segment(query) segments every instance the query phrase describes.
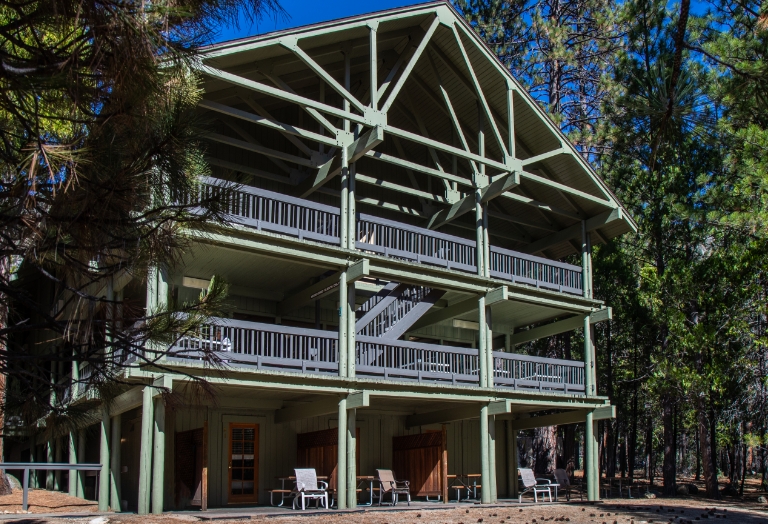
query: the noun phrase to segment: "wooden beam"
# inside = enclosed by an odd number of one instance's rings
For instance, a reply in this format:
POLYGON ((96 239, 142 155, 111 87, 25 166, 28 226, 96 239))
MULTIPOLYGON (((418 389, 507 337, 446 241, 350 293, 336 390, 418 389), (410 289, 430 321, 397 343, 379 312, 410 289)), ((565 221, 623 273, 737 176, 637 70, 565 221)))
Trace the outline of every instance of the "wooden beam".
POLYGON ((365 277, 369 276, 370 272, 369 267, 370 263, 369 259, 365 258, 360 260, 359 260, 347 268, 347 283, 353 283, 365 277))
POLYGON ((576 196, 583 199, 614 209, 616 204, 613 202, 573 188, 564 184, 546 178, 523 170, 522 175, 523 179, 551 187, 565 194, 576 196))
MULTIPOLYGON (((198 104, 199 107, 248 122, 276 130, 285 135, 300 149, 307 154, 311 154, 306 145, 294 137, 301 137, 327 145, 334 146, 338 144, 335 138, 322 135, 293 126, 289 124, 282 123, 271 117, 267 111, 262 109, 266 116, 261 116, 209 100, 201 100, 198 104)), ((252 101, 245 99, 244 101, 255 108, 260 106, 252 101)))
POLYGON ((418 172, 437 177, 460 184, 471 187, 472 183, 471 180, 464 178, 442 171, 425 166, 384 153, 373 151, 369 151, 365 156, 372 158, 418 172))
POLYGON ((563 154, 569 154, 572 152, 564 147, 561 147, 554 150, 547 152, 525 159, 521 160, 523 167, 557 156, 563 154))
POLYGON ((583 327, 583 323, 585 315, 577 315, 567 319, 548 324, 520 332, 510 335, 510 345, 516 345, 580 328, 583 327))
POLYGON ((458 407, 430 412, 410 415, 406 417, 406 428, 408 429, 420 426, 449 422, 480 417, 480 404, 466 406, 458 407))
POLYGON ((136 386, 119 395, 111 402, 109 407, 110 415, 113 416, 119 415, 142 405, 143 397, 143 392, 144 386, 136 386))
MULTIPOLYGON (((318 169, 317 173, 308 177, 297 185, 295 193, 299 198, 305 198, 328 182, 340 173, 343 167, 340 165, 332 170, 333 157, 318 169)), ((354 162, 378 145, 384 140, 383 129, 379 126, 375 126, 346 146, 349 164, 354 162)))
POLYGON ((356 182, 366 184, 372 185, 386 189, 443 203, 448 203, 444 195, 440 195, 389 182, 383 179, 365 175, 358 172, 355 175, 356 182))
MULTIPOLYGON (((581 236, 581 224, 580 222, 550 235, 521 248, 520 251, 530 254, 539 253, 548 248, 555 245, 581 236)), ((596 229, 616 220, 621 220, 623 213, 621 208, 616 208, 587 219, 586 224, 587 233, 596 229)))
POLYGON ((275 411, 274 421, 278 424, 288 422, 337 413, 339 408, 339 398, 328 398, 322 400, 301 404, 280 409, 275 411))
POLYGON ((278 43, 292 52, 313 71, 326 83, 360 112, 365 112, 366 107, 358 100, 313 59, 302 49, 298 46, 298 39, 295 37, 285 37, 278 43))
POLYGON ((312 285, 286 298, 277 304, 278 315, 283 316, 292 311, 293 311, 314 300, 318 300, 332 293, 337 292, 339 284, 339 272, 336 272, 331 275, 312 285))
POLYGON ((411 331, 446 320, 448 320, 457 316, 476 310, 478 306, 478 299, 474 297, 449 306, 439 311, 436 311, 425 315, 411 327, 411 331))
POLYGON ((421 41, 414 52, 409 59, 408 63, 392 89, 381 109, 382 113, 387 113, 391 107, 399 92, 415 66, 438 26, 440 22, 439 17, 435 16, 421 41))
POLYGON ((204 135, 207 139, 213 141, 241 149, 253 152, 306 167, 314 168, 319 167, 311 160, 294 155, 255 144, 216 133, 211 132, 204 135))
MULTIPOLYGON (((331 133, 333 137, 338 137, 339 130, 324 116, 316 109, 305 104, 298 104, 301 107, 325 129, 331 133)), ((272 82, 279 88, 289 93, 296 94, 296 93, 289 85, 276 75, 263 71, 259 72, 272 82)))
POLYGON ((211 165, 239 172, 245 174, 290 185, 292 185, 289 177, 265 171, 260 169, 231 162, 213 157, 206 157, 206 161, 211 165))
MULTIPOLYGON (((584 423, 586 419, 587 410, 580 409, 549 415, 519 418, 511 421, 512 429, 516 431, 558 425, 566 425, 571 424, 584 423)), ((593 420, 603 420, 615 418, 616 414, 616 408, 612 405, 597 408, 593 410, 593 420)))
MULTIPOLYGON (((435 229, 446 224, 455 219, 475 209, 476 201, 476 194, 473 192, 452 205, 448 208, 440 210, 431 217, 427 227, 429 229, 435 229)), ((481 202, 486 203, 519 184, 519 176, 516 171, 497 178, 491 183, 480 190, 481 202)))
MULTIPOLYGON (((516 333, 510 336, 510 344, 516 345, 577 329, 583 328, 583 321, 586 315, 578 315, 559 321, 516 333)), ((596 312, 589 315, 590 320, 590 324, 594 324, 612 319, 612 308, 607 307, 601 309, 596 312)))
POLYGON ((370 406, 370 395, 368 391, 361 391, 357 392, 351 393, 347 396, 347 410, 356 409, 370 406))

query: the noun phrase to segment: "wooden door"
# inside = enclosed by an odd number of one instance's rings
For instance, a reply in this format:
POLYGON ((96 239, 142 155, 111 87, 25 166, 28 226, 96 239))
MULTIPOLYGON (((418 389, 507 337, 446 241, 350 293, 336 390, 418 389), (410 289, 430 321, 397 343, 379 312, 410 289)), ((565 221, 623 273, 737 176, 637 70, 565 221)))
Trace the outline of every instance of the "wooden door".
POLYGON ((243 503, 256 502, 258 498, 258 475, 259 467, 258 452, 259 446, 258 442, 259 430, 258 424, 229 423, 229 488, 228 503, 243 503))
POLYGON ((447 485, 447 455, 444 451, 444 432, 440 431, 396 437, 393 437, 393 458, 392 467, 397 480, 409 480, 412 496, 444 496, 447 485))
MULTIPOLYGON (((314 468, 318 476, 328 477, 329 488, 335 490, 337 486, 338 440, 338 428, 297 434, 297 457, 296 468, 314 468)), ((356 428, 357 445, 356 450, 356 468, 359 475, 363 475, 360 471, 360 428, 356 428)))

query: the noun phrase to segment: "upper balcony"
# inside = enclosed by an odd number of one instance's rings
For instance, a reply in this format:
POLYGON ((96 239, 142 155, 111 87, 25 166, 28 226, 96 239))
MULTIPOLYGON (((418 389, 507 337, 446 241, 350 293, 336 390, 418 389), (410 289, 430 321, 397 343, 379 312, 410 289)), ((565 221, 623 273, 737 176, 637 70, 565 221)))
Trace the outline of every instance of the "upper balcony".
MULTIPOLYGON (((251 187, 223 188, 222 181, 207 179, 201 187, 201 194, 192 197, 190 201, 217 197, 221 202, 230 222, 261 230, 340 246, 340 209, 335 207, 266 190, 251 187)), ((362 251, 424 264, 433 265, 464 272, 477 273, 476 241, 358 212, 355 223, 355 247, 362 251)), ((490 276, 511 282, 581 296, 583 292, 582 267, 518 252, 490 245, 490 276)))

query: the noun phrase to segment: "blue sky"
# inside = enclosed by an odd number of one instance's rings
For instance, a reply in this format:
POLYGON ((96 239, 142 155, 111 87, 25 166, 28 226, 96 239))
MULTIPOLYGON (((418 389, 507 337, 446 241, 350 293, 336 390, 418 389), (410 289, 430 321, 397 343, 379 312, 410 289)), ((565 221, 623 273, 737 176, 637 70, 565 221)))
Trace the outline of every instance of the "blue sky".
POLYGON ((408 5, 420 3, 426 0, 333 0, 329 1, 317 0, 279 0, 286 13, 286 17, 267 17, 255 23, 242 22, 239 28, 233 27, 222 27, 214 38, 214 42, 218 42, 260 34, 282 29, 301 26, 314 23, 408 5))

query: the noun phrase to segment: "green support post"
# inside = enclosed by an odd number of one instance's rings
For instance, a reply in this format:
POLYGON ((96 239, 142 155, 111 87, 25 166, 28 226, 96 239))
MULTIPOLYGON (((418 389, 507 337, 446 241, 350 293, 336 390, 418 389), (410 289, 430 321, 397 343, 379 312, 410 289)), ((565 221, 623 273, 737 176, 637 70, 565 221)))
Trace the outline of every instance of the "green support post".
POLYGON ((110 472, 110 505, 113 511, 122 511, 121 494, 121 415, 115 415, 111 421, 111 429, 110 472))
POLYGON ((347 469, 347 401, 345 397, 339 400, 338 421, 338 431, 337 472, 336 478, 337 482, 336 490, 337 504, 337 509, 343 509, 347 508, 347 477, 346 473, 347 469))
MULTIPOLYGON (((52 463, 55 461, 54 450, 54 443, 52 439, 46 441, 45 445, 46 463, 52 463)), ((54 472, 51 470, 46 471, 46 476, 45 485, 46 489, 50 491, 54 489, 54 472)))
POLYGON ((138 514, 148 514, 150 510, 152 459, 153 423, 153 388, 150 386, 146 386, 143 391, 140 452, 139 465, 138 514))
POLYGON ((586 414, 585 439, 585 461, 584 468, 587 484, 587 498, 590 502, 599 500, 599 480, 594 465, 596 465, 598 457, 596 455, 596 435, 594 429, 593 413, 591 411, 586 414))
MULTIPOLYGON (((61 463, 63 454, 62 437, 57 437, 54 441, 54 462, 61 463)), ((54 490, 61 491, 63 488, 61 480, 62 480, 62 470, 56 470, 54 477, 54 490)))
POLYGON ((489 492, 490 502, 494 503, 498 500, 496 461, 496 428, 495 415, 490 415, 488 422, 488 443, 489 465, 489 492))
POLYGON ((490 488, 491 479, 490 474, 489 440, 488 418, 488 404, 483 404, 481 408, 480 419, 480 441, 481 463, 481 503, 491 503, 490 488))
MULTIPOLYGON (((78 431, 77 446, 77 455, 78 461, 84 461, 86 453, 86 430, 83 428, 78 431)), ((85 471, 78 471, 77 474, 78 481, 77 482, 77 497, 81 498, 85 497, 84 489, 85 483, 85 471)))
POLYGON ((165 484, 164 479, 165 453, 166 438, 165 431, 165 417, 166 411, 164 402, 161 396, 154 401, 154 407, 153 442, 154 446, 152 472, 151 509, 152 513, 159 514, 163 513, 165 484))
POLYGON ((514 499, 518 497, 518 460, 517 437, 517 430, 513 429, 512 422, 508 420, 509 421, 505 421, 507 442, 507 458, 508 462, 507 481, 508 485, 507 492, 509 497, 514 499))
MULTIPOLYGON (((356 305, 356 298, 355 283, 353 282, 348 284, 346 308, 347 332, 347 344, 346 359, 347 369, 346 376, 351 378, 356 376, 356 330, 355 326, 356 322, 356 317, 355 313, 356 305)), ((342 307, 346 306, 342 303, 342 307)))
POLYGON ((348 295, 347 274, 346 270, 340 271, 339 298, 339 331, 337 347, 338 349, 338 373, 340 377, 346 377, 348 369, 348 332, 349 328, 348 309, 348 295))
POLYGON ((479 383, 480 387, 488 387, 489 382, 488 377, 489 373, 487 356, 486 351, 486 343, 487 329, 485 329, 486 323, 486 317, 485 296, 481 296, 478 300, 478 323, 479 327, 478 332, 478 355, 479 377, 479 383))
POLYGON ((357 497, 356 446, 356 409, 347 409, 346 440, 347 440, 346 453, 347 457, 346 462, 346 471, 347 507, 351 509, 357 507, 357 497))
MULTIPOLYGON (((75 430, 71 430, 69 433, 68 444, 68 448, 69 464, 77 464, 77 434, 75 430)), ((78 484, 79 476, 76 470, 69 470, 68 475, 68 494, 73 497, 78 497, 78 484)))
POLYGON ((486 368, 487 372, 486 383, 486 387, 494 387, 494 369, 495 371, 493 352, 492 316, 491 306, 485 306, 485 324, 486 368))
POLYGON ((585 392, 588 397, 595 396, 594 379, 595 373, 593 357, 591 325, 589 315, 584 318, 583 334, 584 336, 584 357, 585 365, 584 369, 585 381, 585 392))
POLYGON ((106 405, 102 405, 101 410, 101 420, 99 426, 100 429, 99 436, 100 441, 99 446, 99 461, 101 464, 101 469, 99 474, 98 497, 98 509, 103 512, 108 511, 109 507, 110 483, 109 474, 110 466, 109 451, 110 423, 109 409, 106 405))

